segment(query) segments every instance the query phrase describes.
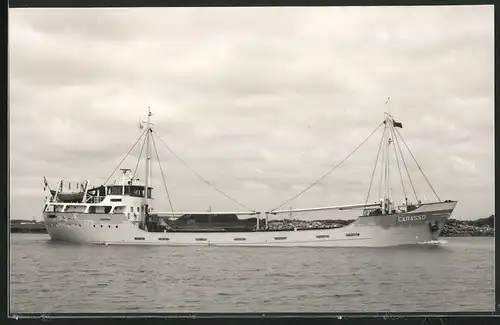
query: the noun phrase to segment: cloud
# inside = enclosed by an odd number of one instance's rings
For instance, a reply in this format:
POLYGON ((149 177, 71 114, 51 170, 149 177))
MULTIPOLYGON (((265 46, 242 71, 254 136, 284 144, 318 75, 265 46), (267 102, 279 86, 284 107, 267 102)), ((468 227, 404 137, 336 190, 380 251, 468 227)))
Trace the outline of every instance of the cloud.
MULTIPOLYGON (((157 147, 175 208, 189 210, 206 209, 209 204, 216 210, 242 209, 212 189, 177 160, 159 140, 165 141, 184 161, 223 191, 256 210, 266 210, 286 200, 327 172, 354 149, 383 120, 383 112, 390 110, 403 124, 401 134, 440 195, 461 200, 456 213, 468 219, 492 214, 494 210, 493 119, 494 67, 493 6, 434 6, 429 7, 335 7, 67 9, 10 9, 9 14, 9 80, 11 215, 15 218, 39 216, 39 206, 44 194, 39 190, 41 177, 45 175, 54 183, 60 178, 75 180, 90 179, 96 184, 106 179, 139 136, 138 121, 145 118, 148 105, 153 109, 157 147)), ((311 190, 290 204, 297 207, 364 202, 381 135, 379 131, 346 162, 311 190)), ((154 165, 157 210, 168 210, 159 169, 154 165)), ((408 167, 418 182, 419 190, 429 198, 433 195, 411 157, 407 156, 408 167)), ((140 149, 139 145, 123 164, 135 168, 140 149)))
POLYGON ((454 168, 458 171, 464 173, 468 173, 473 172, 476 170, 476 166, 474 162, 460 157, 455 156, 451 156, 450 159, 452 163, 453 168, 454 168))

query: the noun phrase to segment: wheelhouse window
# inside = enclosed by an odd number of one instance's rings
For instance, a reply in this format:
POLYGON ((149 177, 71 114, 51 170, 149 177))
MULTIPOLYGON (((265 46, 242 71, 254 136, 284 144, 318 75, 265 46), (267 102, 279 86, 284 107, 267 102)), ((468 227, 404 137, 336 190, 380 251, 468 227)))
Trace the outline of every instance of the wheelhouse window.
MULTIPOLYGON (((144 197, 144 192, 145 194, 144 187, 142 186, 133 186, 128 185, 124 187, 120 185, 115 185, 117 186, 108 186, 107 189, 107 195, 122 195, 124 189, 124 194, 127 195, 134 197, 144 197)), ((152 198, 152 188, 148 188, 148 198, 152 198)))
MULTIPOLYGON (((128 195, 135 197, 144 197, 144 192, 145 194, 144 187, 142 186, 126 186, 125 189, 125 194, 128 195)), ((149 188, 148 191, 148 198, 152 198, 151 194, 152 194, 151 188, 149 188)))
POLYGON ((122 195, 122 186, 110 186, 108 187, 107 188, 107 195, 122 195))

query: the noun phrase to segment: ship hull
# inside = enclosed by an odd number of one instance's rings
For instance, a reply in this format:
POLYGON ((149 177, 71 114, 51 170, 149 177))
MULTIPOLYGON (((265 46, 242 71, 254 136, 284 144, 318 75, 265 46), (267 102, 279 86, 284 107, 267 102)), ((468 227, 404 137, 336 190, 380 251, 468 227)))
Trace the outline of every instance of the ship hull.
POLYGON ((425 204, 410 213, 402 213, 383 216, 366 216, 360 217, 350 225, 341 228, 283 231, 223 232, 149 232, 140 229, 123 214, 93 214, 45 212, 44 219, 47 231, 52 240, 81 244, 122 245, 184 246, 248 246, 287 247, 381 247, 418 244, 437 240, 439 235, 457 202, 442 202, 444 203, 425 204))

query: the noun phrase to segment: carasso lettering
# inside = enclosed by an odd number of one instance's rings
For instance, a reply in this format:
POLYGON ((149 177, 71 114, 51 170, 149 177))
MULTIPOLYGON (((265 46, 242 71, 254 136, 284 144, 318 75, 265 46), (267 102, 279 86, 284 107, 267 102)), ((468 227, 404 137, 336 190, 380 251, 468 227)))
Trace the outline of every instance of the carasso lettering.
POLYGON ((426 220, 426 215, 414 215, 410 216, 399 216, 398 219, 399 222, 415 221, 419 221, 426 220))

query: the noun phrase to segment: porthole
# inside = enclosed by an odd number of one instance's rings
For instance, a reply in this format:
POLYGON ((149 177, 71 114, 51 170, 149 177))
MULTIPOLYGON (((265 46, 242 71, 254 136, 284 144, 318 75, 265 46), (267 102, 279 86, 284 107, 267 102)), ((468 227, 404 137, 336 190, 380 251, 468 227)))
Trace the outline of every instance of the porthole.
POLYGON ((109 228, 112 226, 108 225, 108 229, 109 228))
POLYGON ((118 225, 114 226, 117 228, 118 228, 118 225))
POLYGON ((101 226, 102 229, 103 227, 103 225, 99 225, 101 226))
POLYGON ((95 228, 95 225, 92 226, 95 228))

